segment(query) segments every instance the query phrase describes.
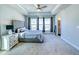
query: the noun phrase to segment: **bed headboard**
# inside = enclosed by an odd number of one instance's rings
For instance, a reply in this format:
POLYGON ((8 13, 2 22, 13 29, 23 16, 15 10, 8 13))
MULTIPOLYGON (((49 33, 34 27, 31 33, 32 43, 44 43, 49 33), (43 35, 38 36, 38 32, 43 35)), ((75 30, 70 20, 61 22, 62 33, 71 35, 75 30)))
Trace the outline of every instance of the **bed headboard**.
POLYGON ((16 29, 24 27, 24 21, 16 20, 11 21, 13 22, 14 30, 16 30, 16 29))

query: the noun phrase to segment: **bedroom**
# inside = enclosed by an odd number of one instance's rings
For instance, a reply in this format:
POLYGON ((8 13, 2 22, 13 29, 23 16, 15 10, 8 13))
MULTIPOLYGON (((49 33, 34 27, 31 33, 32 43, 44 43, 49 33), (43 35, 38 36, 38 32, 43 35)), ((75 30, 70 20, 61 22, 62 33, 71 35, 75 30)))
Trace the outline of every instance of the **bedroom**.
POLYGON ((1 5, 0 6, 0 38, 1 36, 0 43, 1 46, 0 47, 2 51, 0 51, 0 54, 7 55, 25 55, 23 54, 27 55, 29 54, 34 55, 39 54, 37 55, 41 54, 40 55, 44 54, 48 55, 52 54, 57 55, 57 54, 61 55, 66 54, 79 54, 78 51, 73 48, 72 47, 61 40, 61 30, 59 30, 58 25, 58 24, 57 20, 61 20, 61 16, 56 13, 58 13, 62 10, 65 10, 63 9, 70 7, 68 6, 72 6, 68 4, 67 5, 63 4, 35 4, 37 5, 31 4, 3 4, 1 5), (9 50, 11 51, 6 51, 4 50, 9 50), (66 47, 63 46, 65 45, 66 47), (71 48, 68 48, 69 47, 71 48))

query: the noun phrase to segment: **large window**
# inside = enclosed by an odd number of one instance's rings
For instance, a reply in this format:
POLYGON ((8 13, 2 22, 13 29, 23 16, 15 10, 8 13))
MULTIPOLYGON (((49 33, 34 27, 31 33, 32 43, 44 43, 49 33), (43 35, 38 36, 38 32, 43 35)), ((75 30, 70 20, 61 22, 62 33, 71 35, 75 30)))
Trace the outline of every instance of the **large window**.
POLYGON ((42 31, 42 30, 45 30, 45 32, 50 32, 51 26, 50 25, 52 24, 50 23, 51 20, 50 18, 47 18, 46 17, 44 18, 44 22, 43 22, 43 18, 41 18, 39 17, 39 21, 37 17, 36 18, 31 18, 31 22, 30 23, 31 23, 30 29, 31 28, 31 30, 38 30, 38 29, 42 31), (43 26, 46 26, 43 28, 43 26), (45 23, 44 25, 43 23, 45 23), (37 20, 38 20, 38 21, 37 20), (38 24, 39 23, 39 24, 38 24), (38 27, 37 27, 38 26, 38 27))
POLYGON ((45 31, 50 31, 50 18, 45 18, 45 31))
POLYGON ((37 30, 37 18, 31 18, 31 30, 37 30))
POLYGON ((43 18, 39 18, 39 30, 43 30, 43 18))

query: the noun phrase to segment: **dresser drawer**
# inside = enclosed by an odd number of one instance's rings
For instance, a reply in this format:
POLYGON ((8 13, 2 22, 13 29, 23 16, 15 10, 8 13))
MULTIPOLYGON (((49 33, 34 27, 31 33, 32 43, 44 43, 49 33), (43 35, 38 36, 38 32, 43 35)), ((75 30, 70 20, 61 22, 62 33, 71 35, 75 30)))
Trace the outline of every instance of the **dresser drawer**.
POLYGON ((8 50, 14 46, 14 45, 18 43, 18 34, 13 34, 11 35, 6 35, 2 37, 2 43, 3 41, 2 45, 2 49, 7 50, 8 50))

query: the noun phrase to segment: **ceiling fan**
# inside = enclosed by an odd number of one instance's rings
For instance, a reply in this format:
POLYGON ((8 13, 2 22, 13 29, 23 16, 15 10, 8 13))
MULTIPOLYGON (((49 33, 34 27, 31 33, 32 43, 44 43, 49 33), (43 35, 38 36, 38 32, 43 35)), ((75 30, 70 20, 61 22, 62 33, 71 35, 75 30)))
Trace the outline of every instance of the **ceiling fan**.
POLYGON ((42 9, 46 8, 47 6, 46 5, 42 6, 41 4, 37 4, 36 3, 35 8, 40 11, 42 9))

